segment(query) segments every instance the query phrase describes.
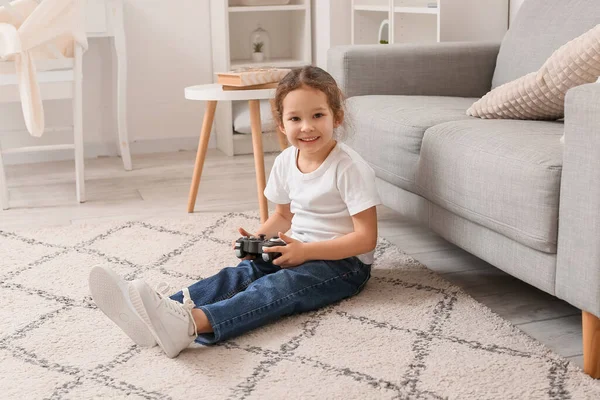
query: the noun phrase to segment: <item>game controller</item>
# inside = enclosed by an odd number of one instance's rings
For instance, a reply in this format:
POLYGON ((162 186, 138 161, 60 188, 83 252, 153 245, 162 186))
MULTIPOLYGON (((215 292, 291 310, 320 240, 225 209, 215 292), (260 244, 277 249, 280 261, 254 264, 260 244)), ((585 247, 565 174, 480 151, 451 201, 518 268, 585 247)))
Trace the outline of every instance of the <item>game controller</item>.
POLYGON ((286 244, 283 240, 277 237, 273 237, 270 239, 265 239, 266 235, 261 234, 259 237, 251 236, 244 236, 236 240, 235 247, 235 256, 241 259, 249 255, 257 256, 261 256, 264 262, 271 262, 282 255, 278 252, 268 253, 261 250, 265 247, 285 246, 286 244))

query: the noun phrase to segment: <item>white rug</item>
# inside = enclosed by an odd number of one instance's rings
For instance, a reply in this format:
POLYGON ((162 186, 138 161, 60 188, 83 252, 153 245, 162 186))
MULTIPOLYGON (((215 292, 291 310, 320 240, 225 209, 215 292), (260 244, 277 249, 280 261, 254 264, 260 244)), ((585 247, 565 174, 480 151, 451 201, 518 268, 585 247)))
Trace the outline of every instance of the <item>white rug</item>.
POLYGON ((0 232, 0 397, 8 399, 78 399, 101 398, 155 399, 285 399, 289 398, 362 399, 600 399, 600 383, 587 377, 579 368, 564 360, 384 240, 380 240, 371 280, 359 296, 315 312, 292 317, 212 347, 192 346, 175 359, 168 359, 159 348, 139 349, 94 306, 87 287, 88 270, 95 265, 107 265, 128 278, 143 277, 156 284, 163 280, 179 288, 237 262, 230 246, 240 225, 251 231, 259 225, 256 213, 230 213, 226 214, 197 214, 181 219, 147 219, 140 221, 119 221, 97 226, 73 226, 40 230, 0 232))

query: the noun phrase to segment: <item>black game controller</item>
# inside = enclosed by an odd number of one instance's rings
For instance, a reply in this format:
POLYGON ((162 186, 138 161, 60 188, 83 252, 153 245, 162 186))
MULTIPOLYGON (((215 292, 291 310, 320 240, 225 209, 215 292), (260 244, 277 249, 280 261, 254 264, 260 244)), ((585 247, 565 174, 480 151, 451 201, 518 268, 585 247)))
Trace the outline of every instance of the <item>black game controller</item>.
POLYGON ((235 256, 241 259, 248 255, 259 256, 266 262, 271 262, 282 255, 278 252, 268 253, 262 251, 263 247, 285 246, 286 244, 283 240, 277 237, 272 237, 271 239, 265 240, 266 235, 261 234, 258 238, 253 236, 244 236, 236 240, 235 247, 235 256))

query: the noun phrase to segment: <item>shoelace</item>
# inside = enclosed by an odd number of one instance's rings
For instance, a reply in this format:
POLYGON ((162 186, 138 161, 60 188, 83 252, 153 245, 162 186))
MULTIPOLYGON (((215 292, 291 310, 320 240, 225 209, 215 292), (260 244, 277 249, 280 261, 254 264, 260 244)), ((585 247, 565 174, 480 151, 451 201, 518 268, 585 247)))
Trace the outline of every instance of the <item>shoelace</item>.
POLYGON ((165 303, 167 307, 183 316, 188 316, 191 320, 194 327, 194 334, 197 338, 197 327, 193 317, 191 311, 195 306, 195 304, 192 299, 188 288, 182 288, 183 298, 183 303, 180 303, 174 300, 170 299, 169 293, 172 293, 172 288, 169 284, 165 282, 161 282, 157 286, 155 290, 161 299, 166 300, 165 303))

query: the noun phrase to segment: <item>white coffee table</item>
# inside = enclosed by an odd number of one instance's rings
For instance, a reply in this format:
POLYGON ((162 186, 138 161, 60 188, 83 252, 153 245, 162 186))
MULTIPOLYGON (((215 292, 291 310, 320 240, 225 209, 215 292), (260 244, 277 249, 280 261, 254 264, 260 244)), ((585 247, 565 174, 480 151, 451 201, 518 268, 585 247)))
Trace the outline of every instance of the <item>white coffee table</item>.
MULTIPOLYGON (((268 207, 267 200, 264 196, 264 190, 266 186, 260 110, 259 100, 266 99, 274 99, 275 89, 241 90, 223 90, 221 84, 204 84, 185 88, 185 99, 206 101, 206 106, 195 164, 188 202, 188 212, 192 213, 194 209, 200 180, 204 163, 215 112, 218 101, 247 100, 249 105, 256 178, 261 223, 268 219, 268 207)), ((277 129, 278 137, 281 149, 285 149, 288 144, 287 139, 284 134, 277 129)))

